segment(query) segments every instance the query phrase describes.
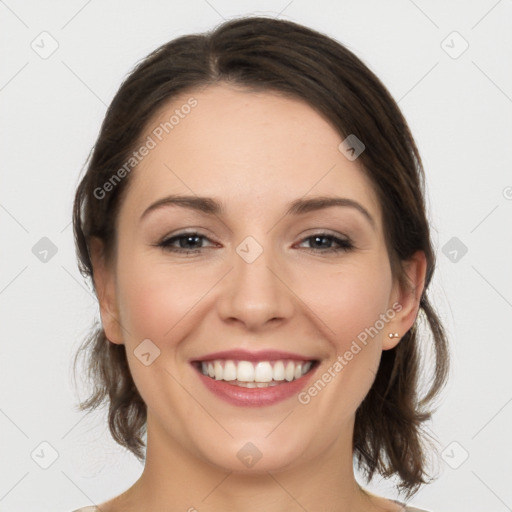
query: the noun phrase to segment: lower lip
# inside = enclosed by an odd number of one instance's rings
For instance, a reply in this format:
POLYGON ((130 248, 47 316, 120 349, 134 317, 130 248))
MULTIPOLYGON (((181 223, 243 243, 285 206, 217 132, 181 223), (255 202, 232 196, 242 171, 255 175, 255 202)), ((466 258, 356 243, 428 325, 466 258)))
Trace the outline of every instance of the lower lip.
POLYGON ((264 388, 247 388, 233 385, 221 380, 216 380, 204 375, 198 370, 196 370, 201 380, 208 389, 214 394, 220 398, 236 406, 257 407, 269 406, 285 400, 299 393, 305 386, 316 369, 314 368, 305 375, 297 379, 290 382, 286 381, 280 381, 284 383, 264 388))

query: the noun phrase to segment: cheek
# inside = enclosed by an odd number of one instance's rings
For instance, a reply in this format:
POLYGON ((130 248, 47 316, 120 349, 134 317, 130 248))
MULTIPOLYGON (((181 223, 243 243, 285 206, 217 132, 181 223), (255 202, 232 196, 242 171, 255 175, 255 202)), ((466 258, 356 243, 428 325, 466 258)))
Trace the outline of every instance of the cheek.
POLYGON ((387 335, 386 324, 382 319, 386 312, 392 283, 390 270, 376 259, 373 265, 348 265, 342 270, 323 275, 317 275, 316 286, 317 292, 308 294, 308 305, 318 316, 316 326, 324 325, 322 330, 332 349, 332 356, 319 369, 316 380, 311 382, 299 397, 301 404, 312 404, 318 417, 326 417, 324 428, 334 436, 339 432, 340 426, 351 419, 371 387, 377 371, 382 351, 382 338, 387 335))
MULTIPOLYGON (((200 320, 195 316, 202 299, 214 281, 202 270, 188 271, 184 268, 174 268, 140 251, 119 259, 117 272, 118 276, 118 286, 117 290, 119 313, 124 330, 123 334, 130 370, 137 387, 146 404, 157 411, 162 404, 183 402, 183 390, 170 375, 171 374, 181 381, 186 370, 182 360, 176 361, 181 355, 176 349, 180 342, 200 320), (147 351, 155 361, 146 366, 143 359, 139 359, 147 351), (150 344, 141 345, 148 338, 157 348, 150 344)), ((170 423, 176 420, 168 418, 170 423)))
POLYGON ((157 262, 141 253, 141 256, 134 255, 119 262, 118 271, 119 280, 117 293, 120 317, 126 330, 124 341, 135 345, 147 337, 159 346, 172 344, 173 337, 188 320, 195 307, 202 299, 218 278, 216 273, 197 266, 186 268, 185 266, 171 268, 163 262, 157 262))
POLYGON ((319 317, 328 328, 325 333, 337 355, 341 357, 342 370, 338 364, 339 373, 343 373, 342 380, 346 386, 353 380, 358 381, 362 394, 366 392, 365 388, 370 386, 379 363, 382 350, 382 338, 387 335, 387 323, 391 317, 386 316, 392 284, 391 273, 388 267, 380 262, 388 260, 376 258, 372 264, 354 265, 333 273, 323 280, 323 293, 315 295, 316 304, 312 309, 320 312, 319 317), (364 373, 368 379, 362 378, 364 373))
POLYGON ((390 269, 382 264, 377 260, 372 265, 366 264, 349 265, 341 270, 324 275, 321 281, 317 280, 318 292, 311 295, 312 309, 319 312, 319 316, 329 328, 330 338, 336 345, 339 350, 347 350, 352 340, 359 338, 364 340, 364 335, 369 329, 375 336, 374 326, 379 331, 385 331, 385 326, 381 320, 381 315, 385 313, 388 305, 392 285, 390 269))

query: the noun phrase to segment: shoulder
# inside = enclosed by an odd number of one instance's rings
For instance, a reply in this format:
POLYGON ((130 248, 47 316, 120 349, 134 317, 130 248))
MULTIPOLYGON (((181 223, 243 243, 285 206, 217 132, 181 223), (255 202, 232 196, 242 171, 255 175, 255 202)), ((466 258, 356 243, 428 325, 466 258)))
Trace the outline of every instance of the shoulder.
POLYGON ((73 512, 99 512, 99 509, 95 506, 87 506, 82 508, 71 511, 73 512))
POLYGON ((395 502, 403 507, 401 511, 402 512, 429 512, 429 511, 415 507, 409 506, 401 502, 394 500, 395 502))

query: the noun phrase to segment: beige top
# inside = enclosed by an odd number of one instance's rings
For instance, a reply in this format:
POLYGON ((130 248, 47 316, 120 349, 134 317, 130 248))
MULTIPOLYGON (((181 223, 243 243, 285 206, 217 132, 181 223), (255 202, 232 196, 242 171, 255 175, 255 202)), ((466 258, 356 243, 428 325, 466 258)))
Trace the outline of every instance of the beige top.
MULTIPOLYGON (((406 506, 401 502, 394 500, 392 500, 399 504, 403 506, 404 506, 403 512, 430 512, 426 510, 414 507, 410 507, 406 506)), ((71 511, 73 512, 102 512, 95 506, 89 506, 71 511)))

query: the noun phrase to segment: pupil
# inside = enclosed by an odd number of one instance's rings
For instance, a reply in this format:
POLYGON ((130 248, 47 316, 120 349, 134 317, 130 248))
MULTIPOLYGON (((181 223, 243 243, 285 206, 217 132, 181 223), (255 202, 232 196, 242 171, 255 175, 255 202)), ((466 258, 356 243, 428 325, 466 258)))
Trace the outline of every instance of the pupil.
MULTIPOLYGON (((322 244, 322 243, 318 241, 327 241, 327 238, 326 237, 322 237, 318 236, 316 237, 315 238, 315 242, 319 242, 318 246, 319 244, 320 246, 324 245, 324 246, 327 244, 322 244)), ((327 243, 328 246, 328 241, 327 243)))
MULTIPOLYGON (((196 244, 199 238, 199 237, 195 235, 190 235, 192 236, 188 236, 184 239, 181 240, 183 241, 185 246, 186 246, 190 241, 193 246, 195 240, 196 244)), ((183 247, 183 244, 182 245, 183 247)))

